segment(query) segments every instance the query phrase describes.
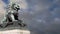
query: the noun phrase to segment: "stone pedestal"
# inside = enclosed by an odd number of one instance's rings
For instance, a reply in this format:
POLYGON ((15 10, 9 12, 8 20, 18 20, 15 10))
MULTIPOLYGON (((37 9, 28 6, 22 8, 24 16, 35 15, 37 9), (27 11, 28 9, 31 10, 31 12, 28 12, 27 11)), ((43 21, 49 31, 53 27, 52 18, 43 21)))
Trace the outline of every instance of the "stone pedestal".
POLYGON ((0 34, 30 34, 30 31, 29 30, 25 30, 15 29, 14 30, 10 30, 0 31, 0 34))

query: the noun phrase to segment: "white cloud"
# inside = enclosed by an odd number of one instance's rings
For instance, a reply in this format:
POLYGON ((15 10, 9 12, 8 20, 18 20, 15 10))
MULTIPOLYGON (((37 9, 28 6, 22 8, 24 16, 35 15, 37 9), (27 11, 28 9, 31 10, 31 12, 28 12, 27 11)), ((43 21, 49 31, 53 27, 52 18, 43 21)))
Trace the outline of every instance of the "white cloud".
POLYGON ((0 21, 1 21, 5 13, 5 11, 4 6, 5 6, 4 2, 1 1, 3 0, 0 0, 0 21))
POLYGON ((20 4, 20 8, 25 9, 27 9, 27 4, 26 0, 10 0, 10 4, 12 1, 14 3, 15 2, 19 4, 20 4))
POLYGON ((0 0, 0 13, 3 13, 4 12, 4 8, 5 4, 0 0))
POLYGON ((60 21, 60 18, 56 18, 53 20, 57 21, 60 21))

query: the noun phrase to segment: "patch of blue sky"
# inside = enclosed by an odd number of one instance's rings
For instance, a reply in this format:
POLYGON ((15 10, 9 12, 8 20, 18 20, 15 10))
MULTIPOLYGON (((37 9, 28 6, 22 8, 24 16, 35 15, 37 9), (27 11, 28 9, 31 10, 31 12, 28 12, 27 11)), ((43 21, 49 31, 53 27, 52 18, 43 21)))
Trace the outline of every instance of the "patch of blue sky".
POLYGON ((51 17, 56 18, 60 18, 60 13, 53 12, 55 13, 51 15, 51 17))
POLYGON ((60 18, 60 12, 59 11, 55 11, 57 12, 53 12, 55 13, 51 15, 54 17, 60 18))
POLYGON ((57 8, 60 7, 56 4, 53 4, 49 9, 50 11, 54 11, 56 7, 57 8))
POLYGON ((9 0, 2 0, 5 4, 9 4, 9 0))
POLYGON ((57 0, 46 0, 49 2, 55 3, 57 0))

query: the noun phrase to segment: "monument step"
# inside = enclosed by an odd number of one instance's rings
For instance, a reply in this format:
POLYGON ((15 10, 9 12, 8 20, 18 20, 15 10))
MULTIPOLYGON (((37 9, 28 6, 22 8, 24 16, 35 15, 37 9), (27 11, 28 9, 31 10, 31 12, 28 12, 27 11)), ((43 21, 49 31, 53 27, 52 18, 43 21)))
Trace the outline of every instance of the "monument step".
POLYGON ((30 31, 29 30, 25 30, 16 29, 12 30, 0 31, 0 34, 30 34, 30 31))

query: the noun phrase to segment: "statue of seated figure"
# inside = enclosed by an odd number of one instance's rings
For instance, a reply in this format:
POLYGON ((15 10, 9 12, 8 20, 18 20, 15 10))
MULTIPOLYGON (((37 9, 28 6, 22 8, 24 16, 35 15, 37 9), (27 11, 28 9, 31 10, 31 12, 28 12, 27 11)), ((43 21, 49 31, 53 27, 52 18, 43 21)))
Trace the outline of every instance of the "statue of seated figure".
POLYGON ((2 22, 5 23, 3 22, 7 22, 7 24, 5 27, 9 26, 8 25, 12 25, 14 21, 19 21, 21 23, 17 23, 19 24, 17 25, 24 26, 26 25, 22 23, 22 20, 19 20, 18 17, 18 10, 20 10, 20 8, 18 4, 13 3, 8 9, 9 9, 6 14, 5 17, 2 22), (11 22, 11 23, 10 24, 10 22, 11 22))

